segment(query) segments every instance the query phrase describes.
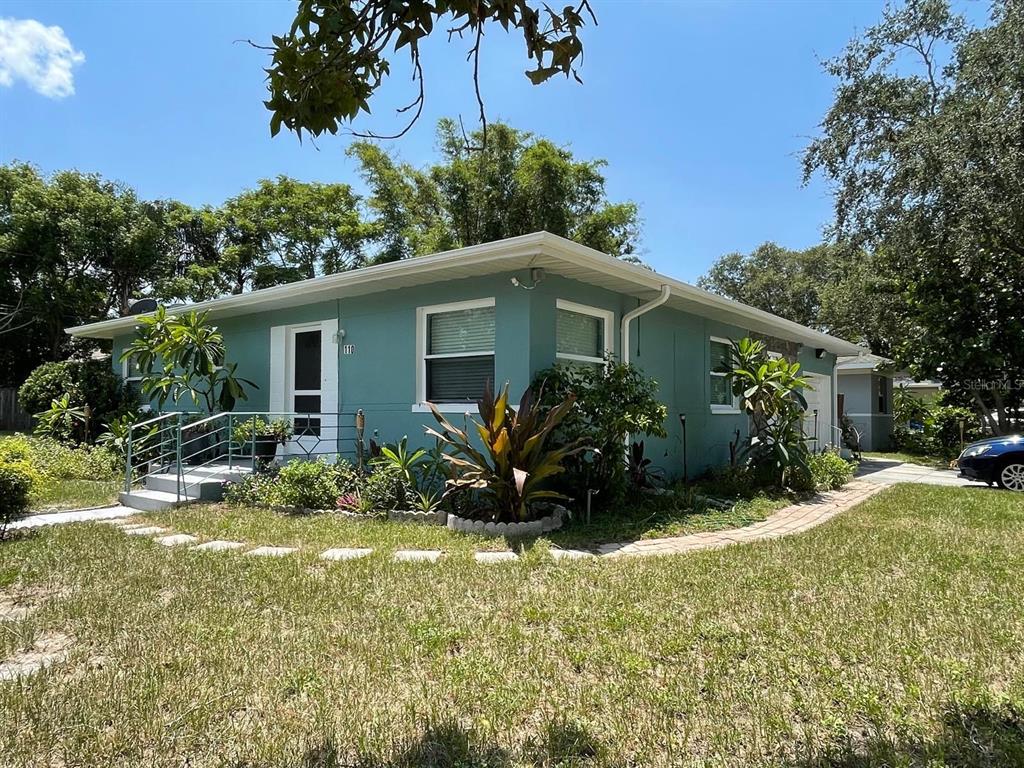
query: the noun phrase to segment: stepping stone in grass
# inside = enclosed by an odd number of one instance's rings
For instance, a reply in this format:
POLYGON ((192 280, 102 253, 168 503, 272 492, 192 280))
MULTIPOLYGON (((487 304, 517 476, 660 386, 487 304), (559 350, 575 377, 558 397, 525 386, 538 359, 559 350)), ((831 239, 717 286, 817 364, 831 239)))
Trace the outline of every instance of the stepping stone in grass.
POLYGON ((14 654, 0 662, 0 681, 11 680, 30 675, 51 664, 64 661, 69 656, 69 650, 74 642, 73 638, 65 634, 54 632, 48 632, 37 638, 30 649, 24 650, 14 654))
POLYGON ((297 551, 298 548, 292 547, 261 546, 248 551, 244 555, 254 556, 277 557, 281 557, 297 551))
POLYGON ((566 549, 551 549, 550 553, 553 558, 557 560, 568 559, 588 559, 596 556, 591 552, 582 550, 566 549))
POLYGON ((401 562, 436 562, 441 556, 443 552, 436 550, 399 550, 394 553, 394 560, 401 562))
POLYGON ((138 535, 140 536, 145 535, 147 536, 168 533, 168 529, 154 526, 146 526, 124 531, 128 535, 138 535))
POLYGON ((319 556, 321 559, 334 561, 351 560, 365 557, 372 554, 373 550, 368 548, 337 548, 335 549, 329 549, 323 552, 319 556))
POLYGON ((209 551, 216 552, 241 549, 246 546, 243 542, 239 542, 222 540, 216 540, 197 545, 194 549, 198 551, 209 551))
POLYGON ((515 552, 509 551, 479 551, 474 554, 476 562, 484 564, 490 564, 518 560, 519 558, 515 552))
POLYGON ((167 547, 172 547, 187 544, 191 544, 198 541, 197 537, 186 534, 175 534, 172 535, 156 538, 155 541, 160 544, 167 547))

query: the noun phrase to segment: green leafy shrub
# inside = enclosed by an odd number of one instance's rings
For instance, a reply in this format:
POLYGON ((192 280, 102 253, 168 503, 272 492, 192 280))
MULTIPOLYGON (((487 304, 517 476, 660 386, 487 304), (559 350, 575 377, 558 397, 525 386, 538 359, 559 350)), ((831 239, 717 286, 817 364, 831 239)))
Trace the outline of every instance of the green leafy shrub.
POLYGON ((744 465, 730 466, 726 465, 714 467, 708 471, 704 478, 699 483, 703 491, 709 495, 731 498, 751 498, 759 492, 758 484, 750 467, 744 465))
POLYGON ((18 435, 0 438, 0 463, 27 462, 44 479, 111 480, 120 478, 124 470, 123 460, 116 452, 100 446, 70 446, 53 439, 18 435))
MULTIPOLYGON (((120 377, 111 368, 109 360, 69 360, 58 362, 44 363, 33 371, 19 389, 18 398, 22 408, 30 414, 44 413, 50 410, 54 401, 60 401, 66 394, 68 409, 84 409, 87 404, 90 410, 89 437, 96 436, 101 424, 112 419, 136 403, 136 395, 124 388, 120 377)), ((45 435, 59 440, 85 439, 85 423, 58 419, 45 435)))
POLYGON ((136 364, 143 374, 141 389, 145 396, 156 400, 161 409, 169 398, 175 403, 186 398, 209 413, 232 410, 238 400, 247 400, 246 386, 258 388, 254 383, 236 375, 237 363, 226 361, 223 334, 208 322, 208 313, 187 312, 180 315, 169 315, 161 304, 153 314, 139 317, 135 337, 121 355, 120 360, 136 364), (158 361, 162 367, 156 369, 158 361))
POLYGON ((398 467, 391 464, 377 463, 370 474, 364 479, 358 491, 361 502, 361 509, 366 514, 385 514, 389 511, 410 508, 413 504, 415 489, 409 485, 407 475, 398 467))
POLYGON ((527 387, 516 410, 509 402, 507 383, 496 397, 488 383, 478 407, 481 421, 472 420, 483 450, 478 449, 466 430, 456 428, 432 405, 431 410, 442 430, 427 429, 427 434, 436 438, 446 451, 444 458, 453 469, 454 477, 448 480, 449 487, 476 491, 483 504, 477 511, 497 522, 519 522, 533 519, 539 511, 536 502, 552 499, 565 499, 564 495, 550 487, 550 479, 564 471, 563 461, 586 448, 582 440, 551 448, 546 446, 553 432, 573 406, 575 399, 572 395, 546 412, 539 406, 533 390, 527 387))
POLYGON ((228 484, 225 488, 225 500, 233 504, 249 506, 294 506, 313 509, 335 509, 339 497, 358 494, 360 482, 359 474, 347 461, 341 460, 332 464, 321 458, 313 462, 296 458, 275 471, 252 473, 239 482, 228 484))
POLYGON ((812 455, 808 461, 808 467, 810 471, 810 485, 817 490, 839 490, 854 478, 855 464, 844 459, 833 451, 825 451, 821 453, 812 455))
POLYGON ((981 433, 976 414, 968 408, 938 404, 930 404, 925 409, 922 420, 923 430, 912 430, 903 425, 899 425, 894 428, 891 440, 895 449, 910 454, 924 456, 942 456, 948 458, 954 458, 961 448, 960 424, 964 426, 963 443, 967 444, 981 438, 981 433))
POLYGON ((334 467, 321 458, 314 461, 294 460, 282 466, 276 477, 278 503, 290 506, 296 506, 314 509, 334 509, 339 491, 334 467))
POLYGON ((28 512, 30 495, 37 484, 37 475, 32 465, 25 461, 0 461, 0 536, 4 535, 9 524, 24 516, 28 512))
POLYGON ((586 444, 595 451, 574 453, 564 459, 565 471, 555 480, 554 487, 570 498, 585 499, 588 488, 599 491, 596 501, 603 507, 618 501, 629 487, 629 477, 625 457, 624 440, 626 435, 664 438, 667 434, 664 425, 667 414, 666 406, 657 399, 658 383, 633 366, 609 360, 603 369, 558 364, 535 375, 532 388, 539 393, 539 406, 544 416, 572 396, 575 403, 556 427, 551 438, 553 445, 586 444))
POLYGON ((745 338, 730 343, 728 358, 718 370, 727 375, 733 394, 739 399, 740 407, 751 419, 751 434, 743 451, 745 463, 765 485, 773 485, 781 488, 798 486, 810 473, 808 465, 809 453, 803 434, 802 419, 807 406, 802 391, 810 386, 808 380, 800 375, 800 364, 770 356, 766 345, 761 341, 745 338))

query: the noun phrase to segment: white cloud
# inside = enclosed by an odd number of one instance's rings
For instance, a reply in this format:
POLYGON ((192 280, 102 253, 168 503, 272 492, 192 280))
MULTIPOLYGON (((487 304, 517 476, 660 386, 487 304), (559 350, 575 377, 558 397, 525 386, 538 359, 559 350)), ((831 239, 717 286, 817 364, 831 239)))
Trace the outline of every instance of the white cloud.
POLYGON ((57 26, 46 26, 33 19, 9 19, 0 19, 0 86, 11 86, 17 80, 22 81, 41 95, 51 98, 63 98, 74 94, 73 67, 86 61, 84 54, 74 49, 61 27, 57 26))

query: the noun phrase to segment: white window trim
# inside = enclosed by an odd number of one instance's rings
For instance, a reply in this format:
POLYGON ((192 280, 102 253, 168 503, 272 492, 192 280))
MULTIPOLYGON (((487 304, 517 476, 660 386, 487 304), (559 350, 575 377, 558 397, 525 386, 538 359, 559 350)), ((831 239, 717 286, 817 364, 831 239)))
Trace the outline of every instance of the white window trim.
POLYGON ((122 360, 122 378, 125 383, 141 381, 144 377, 142 374, 135 376, 129 376, 129 369, 130 359, 128 358, 122 360))
POLYGON ((557 335, 556 339, 556 359, 606 365, 606 358, 614 353, 614 312, 562 299, 556 299, 556 310, 564 310, 598 318, 603 321, 603 339, 604 343, 603 356, 598 357, 565 353, 558 353, 557 348, 557 335))
MULTIPOLYGON (((495 307, 495 297, 417 307, 416 319, 416 401, 412 406, 412 412, 417 413, 431 412, 426 396, 426 363, 428 359, 442 359, 460 357, 475 357, 489 354, 496 358, 495 350, 466 353, 459 353, 432 355, 426 355, 428 317, 433 314, 491 307, 495 307)), ((462 403, 433 403, 439 411, 445 413, 478 413, 478 406, 474 403, 460 402, 462 403)))
MULTIPOLYGON (((710 410, 712 414, 731 415, 736 415, 741 413, 739 406, 739 399, 734 393, 732 405, 710 403, 710 410)), ((731 346, 731 340, 725 338, 713 336, 709 336, 708 347, 709 352, 708 367, 709 377, 726 377, 726 374, 713 371, 710 358, 710 346, 712 342, 722 343, 731 346)))

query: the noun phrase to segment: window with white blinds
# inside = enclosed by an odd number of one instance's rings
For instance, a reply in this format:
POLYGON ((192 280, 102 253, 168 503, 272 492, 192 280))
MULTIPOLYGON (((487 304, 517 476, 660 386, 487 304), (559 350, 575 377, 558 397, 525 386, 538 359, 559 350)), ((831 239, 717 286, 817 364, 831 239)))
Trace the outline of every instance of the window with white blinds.
POLYGON ((610 343, 613 312, 559 300, 557 304, 556 335, 556 357, 565 364, 598 369, 605 366, 605 356, 612 351, 610 343))
POLYGON ((494 380, 495 312, 493 299, 458 304, 420 308, 422 341, 422 400, 433 403, 456 403, 475 402, 482 397, 486 384, 494 380))
POLYGON ((712 411, 735 411, 738 407, 738 400, 734 397, 727 374, 717 369, 728 364, 730 357, 730 342, 724 339, 710 338, 710 402, 712 411))

